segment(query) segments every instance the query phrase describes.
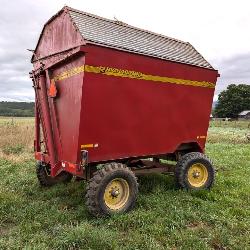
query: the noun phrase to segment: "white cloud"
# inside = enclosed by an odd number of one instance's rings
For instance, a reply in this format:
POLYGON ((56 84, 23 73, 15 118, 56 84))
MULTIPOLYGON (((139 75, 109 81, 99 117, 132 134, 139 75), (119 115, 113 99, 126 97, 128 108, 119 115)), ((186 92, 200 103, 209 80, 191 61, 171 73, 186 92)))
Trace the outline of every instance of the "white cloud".
POLYGON ((213 100, 215 103, 218 99, 218 95, 216 94, 214 94, 213 100))

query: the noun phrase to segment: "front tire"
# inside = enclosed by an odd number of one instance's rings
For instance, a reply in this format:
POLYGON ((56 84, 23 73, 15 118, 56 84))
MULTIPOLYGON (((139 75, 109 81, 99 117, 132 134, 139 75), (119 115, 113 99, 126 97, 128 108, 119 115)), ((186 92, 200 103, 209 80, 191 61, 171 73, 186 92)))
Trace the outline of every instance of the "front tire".
POLYGON ((208 157, 201 153, 197 152, 190 152, 192 153, 188 153, 181 157, 181 158, 177 163, 175 170, 175 177, 178 185, 182 188, 190 190, 195 190, 210 189, 212 186, 214 182, 215 176, 215 171, 213 166, 211 162, 208 157))
POLYGON ((50 170, 51 168, 49 164, 45 164, 41 162, 38 162, 36 168, 36 172, 38 180, 41 186, 48 187, 52 186, 58 183, 66 183, 70 182, 73 177, 73 175, 67 172, 62 172, 58 175, 54 177, 51 177, 50 174, 50 170))
POLYGON ((126 165, 119 163, 111 163, 109 164, 105 164, 103 168, 95 172, 93 177, 90 180, 87 185, 86 204, 88 208, 89 212, 95 216, 104 216, 113 214, 126 212, 130 210, 134 207, 136 201, 138 190, 138 185, 137 180, 134 174, 126 165))

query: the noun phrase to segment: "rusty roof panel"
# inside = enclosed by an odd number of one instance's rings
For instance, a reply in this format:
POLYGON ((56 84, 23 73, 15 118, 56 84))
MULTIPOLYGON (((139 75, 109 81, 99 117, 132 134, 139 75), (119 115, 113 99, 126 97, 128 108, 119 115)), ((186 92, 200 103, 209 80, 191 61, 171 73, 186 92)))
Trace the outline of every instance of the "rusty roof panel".
POLYGON ((67 7, 70 15, 83 37, 87 42, 102 45, 106 47, 114 48, 158 58, 197 66, 205 68, 214 69, 212 67, 191 44, 175 39, 131 26, 118 21, 114 21, 67 7))

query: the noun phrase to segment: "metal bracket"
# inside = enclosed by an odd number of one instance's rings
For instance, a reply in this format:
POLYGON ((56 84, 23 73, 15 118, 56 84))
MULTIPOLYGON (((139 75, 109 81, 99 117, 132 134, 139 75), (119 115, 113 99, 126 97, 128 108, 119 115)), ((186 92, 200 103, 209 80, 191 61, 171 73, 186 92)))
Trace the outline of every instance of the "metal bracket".
POLYGON ((88 151, 86 150, 82 150, 81 153, 81 165, 84 166, 88 165, 88 151))

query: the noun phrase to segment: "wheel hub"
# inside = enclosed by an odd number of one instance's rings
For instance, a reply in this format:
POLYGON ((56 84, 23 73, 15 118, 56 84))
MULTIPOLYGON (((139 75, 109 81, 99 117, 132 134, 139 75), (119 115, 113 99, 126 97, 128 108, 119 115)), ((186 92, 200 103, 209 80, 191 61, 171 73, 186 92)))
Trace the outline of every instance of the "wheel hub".
POLYGON ((196 163, 192 165, 191 165, 188 171, 188 180, 190 184, 191 185, 198 188, 203 186, 206 182, 208 179, 208 172, 206 166, 200 163, 196 163))
POLYGON ((193 172, 193 177, 195 178, 199 178, 200 174, 200 172, 193 172))
POLYGON ((117 178, 109 182, 105 190, 104 195, 104 201, 107 207, 112 210, 118 210, 125 206, 126 202, 127 203, 129 195, 129 186, 126 180, 121 178, 117 178))
POLYGON ((116 191, 114 188, 111 192, 111 196, 115 198, 119 196, 120 193, 118 188, 116 191))

